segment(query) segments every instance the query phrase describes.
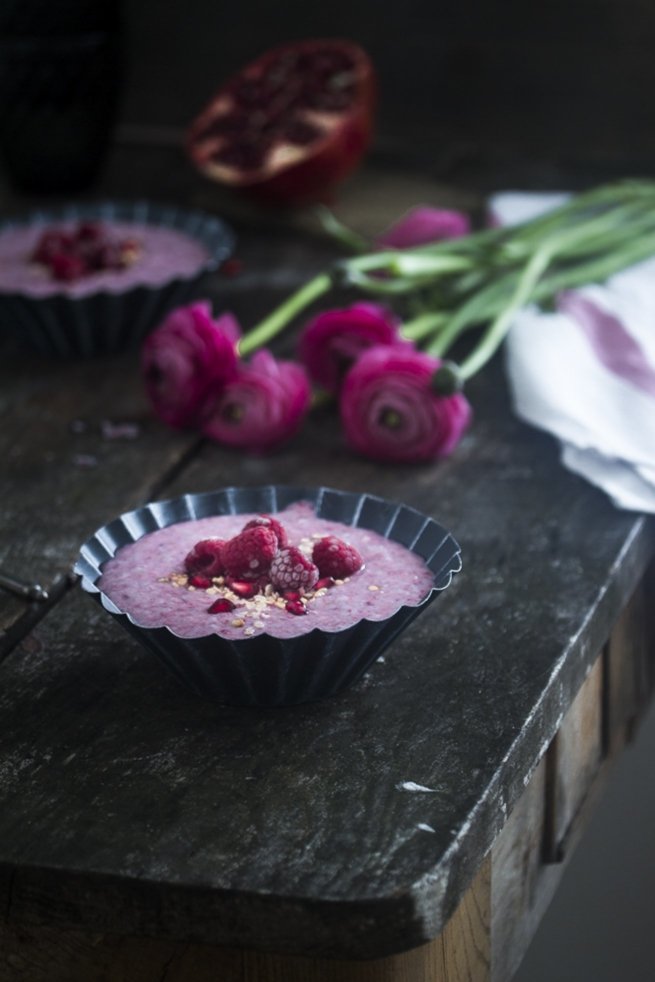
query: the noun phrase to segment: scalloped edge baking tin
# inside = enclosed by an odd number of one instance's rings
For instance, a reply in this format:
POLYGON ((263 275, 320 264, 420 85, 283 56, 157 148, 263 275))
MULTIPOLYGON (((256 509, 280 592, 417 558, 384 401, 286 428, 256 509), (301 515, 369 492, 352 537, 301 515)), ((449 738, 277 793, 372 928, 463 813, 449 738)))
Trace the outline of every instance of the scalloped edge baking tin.
POLYGON ((80 575, 82 588, 139 641, 153 652, 188 689, 201 696, 231 705, 278 706, 312 701, 334 695, 354 683, 392 642, 450 583, 462 567, 460 548, 453 536, 439 523, 411 507, 370 494, 341 491, 325 487, 267 486, 233 487, 151 503, 121 515, 99 529, 82 546, 74 571, 80 575), (103 564, 115 555, 120 548, 157 529, 188 520, 222 514, 277 513, 295 501, 310 501, 318 516, 358 527, 365 527, 402 544, 423 558, 433 573, 434 583, 428 595, 416 606, 401 606, 389 619, 375 622, 364 619, 347 630, 331 633, 316 629, 296 638, 280 639, 264 635, 232 641, 213 635, 192 639, 180 638, 167 628, 143 628, 111 601, 97 586, 103 564))

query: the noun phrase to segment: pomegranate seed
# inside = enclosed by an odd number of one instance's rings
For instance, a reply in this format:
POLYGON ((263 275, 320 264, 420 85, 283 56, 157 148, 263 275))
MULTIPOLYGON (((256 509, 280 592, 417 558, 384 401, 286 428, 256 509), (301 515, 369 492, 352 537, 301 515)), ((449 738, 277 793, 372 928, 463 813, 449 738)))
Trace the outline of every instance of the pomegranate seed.
POLYGON ((285 605, 285 609, 290 613, 296 615, 303 615, 307 614, 307 610, 305 606, 298 600, 289 600, 285 605))
POLYGON ((285 600, 292 601, 299 601, 301 597, 300 592, 292 590, 284 591, 282 595, 285 600))
POLYGON ((229 612, 235 609, 235 604, 227 598, 219 598, 211 604, 211 605, 208 609, 208 613, 213 614, 229 612))
POLYGON ((250 599, 260 591, 257 583, 227 579, 227 583, 229 589, 243 599, 250 599))
POLYGON ((189 585, 193 586, 197 588, 204 589, 211 587, 212 583, 211 579, 196 575, 194 575, 189 578, 189 585))
POLYGON ((322 578, 318 580, 314 587, 315 591, 322 589, 328 589, 334 586, 335 582, 333 578, 329 576, 322 578))

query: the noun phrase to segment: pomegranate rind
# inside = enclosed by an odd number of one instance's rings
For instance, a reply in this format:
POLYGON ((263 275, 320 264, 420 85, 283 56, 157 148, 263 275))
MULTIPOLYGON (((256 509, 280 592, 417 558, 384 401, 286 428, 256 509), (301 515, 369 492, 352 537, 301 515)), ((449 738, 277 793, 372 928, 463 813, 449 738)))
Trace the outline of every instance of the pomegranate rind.
POLYGON ((371 143, 377 91, 375 72, 370 58, 360 46, 349 40, 337 39, 310 39, 279 46, 266 52, 227 80, 191 124, 186 135, 186 151, 194 166, 207 177, 219 183, 245 192, 262 200, 283 203, 299 203, 318 199, 356 169, 371 143), (262 164, 250 168, 235 166, 214 159, 217 150, 229 145, 229 139, 210 132, 219 120, 225 120, 234 109, 234 92, 237 86, 249 81, 256 83, 275 62, 286 55, 295 56, 309 55, 320 50, 346 56, 351 64, 353 94, 350 103, 343 108, 329 111, 309 108, 296 109, 289 122, 299 122, 317 130, 317 136, 304 145, 297 145, 278 138, 263 155, 262 164))

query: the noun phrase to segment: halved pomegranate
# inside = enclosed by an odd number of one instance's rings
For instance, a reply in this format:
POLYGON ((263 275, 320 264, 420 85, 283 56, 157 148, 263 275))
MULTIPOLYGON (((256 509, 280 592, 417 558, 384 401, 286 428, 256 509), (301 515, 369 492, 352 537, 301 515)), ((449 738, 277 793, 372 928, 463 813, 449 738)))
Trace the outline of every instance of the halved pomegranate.
POLYGON ((354 42, 334 39, 316 40, 295 41, 266 52, 226 82, 190 126, 187 137, 187 152, 200 171, 214 180, 274 202, 292 204, 318 200, 355 169, 370 144, 375 96, 375 73, 369 56, 354 42))

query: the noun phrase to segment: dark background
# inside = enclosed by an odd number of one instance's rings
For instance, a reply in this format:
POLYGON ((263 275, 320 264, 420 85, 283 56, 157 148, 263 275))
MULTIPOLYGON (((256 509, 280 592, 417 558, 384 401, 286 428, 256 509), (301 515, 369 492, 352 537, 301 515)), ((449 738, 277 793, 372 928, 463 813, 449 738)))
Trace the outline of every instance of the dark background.
POLYGON ((510 172, 515 182, 559 180, 559 173, 571 174, 571 181, 585 181, 587 173, 649 173, 655 168, 655 4, 650 0, 505 0, 460 0, 454 3, 431 0, 332 0, 324 4, 290 0, 282 4, 234 0, 230 4, 199 0, 166 4, 153 0, 130 0, 124 5, 127 42, 126 84, 121 116, 126 123, 184 127, 218 85, 234 70, 271 45, 297 36, 348 36, 366 47, 378 69, 380 94, 376 152, 417 162, 439 177, 497 182, 510 172))
POLYGON ((655 170, 655 4, 650 0, 458 0, 394 0, 334 0, 330 2, 231 0, 0 0, 0 143, 13 149, 23 138, 31 140, 17 169, 27 166, 39 145, 74 142, 83 130, 96 131, 88 151, 102 150, 102 128, 121 142, 180 143, 185 128, 223 81, 234 71, 276 43, 309 36, 349 37, 369 51, 379 78, 379 108, 372 160, 420 169, 430 178, 470 187, 574 187, 625 174, 646 176, 655 170), (67 99, 78 104, 70 132, 58 137, 50 108, 61 109, 67 99), (79 34, 91 37, 90 46, 80 51, 79 34))

